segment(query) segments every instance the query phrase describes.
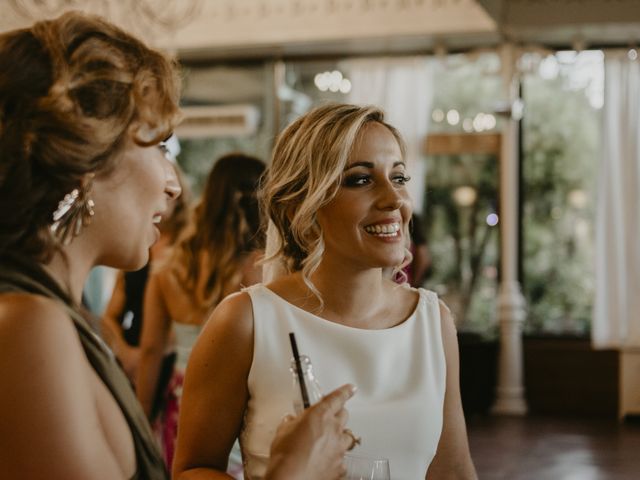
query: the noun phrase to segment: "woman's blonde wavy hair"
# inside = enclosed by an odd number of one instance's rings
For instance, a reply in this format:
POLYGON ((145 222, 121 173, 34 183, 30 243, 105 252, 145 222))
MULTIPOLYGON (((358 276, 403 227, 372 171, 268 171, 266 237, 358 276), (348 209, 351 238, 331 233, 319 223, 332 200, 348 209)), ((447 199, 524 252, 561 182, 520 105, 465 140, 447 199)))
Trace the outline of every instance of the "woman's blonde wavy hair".
POLYGON ((169 261, 169 266, 186 290, 193 293, 193 299, 200 308, 206 309, 217 305, 222 299, 229 286, 240 284, 242 263, 248 254, 264 248, 264 233, 261 225, 259 208, 256 193, 260 179, 266 167, 262 160, 240 153, 231 153, 220 158, 215 164, 208 177, 203 194, 195 208, 189 223, 180 238, 169 261))
POLYGON ((169 135, 180 118, 178 103, 180 82, 176 65, 162 53, 149 49, 140 41, 100 18, 71 11, 55 19, 36 23, 30 28, 0 34, 0 205, 0 253, 7 251, 28 255, 45 262, 58 246, 49 229, 53 213, 63 196, 79 186, 87 173, 107 174, 117 166, 115 159, 128 138, 142 146, 154 145, 169 135))
POLYGON ((316 217, 317 211, 334 198, 342 181, 343 174, 358 138, 366 125, 374 121, 388 128, 396 139, 404 157, 406 153, 405 144, 400 134, 395 128, 384 121, 384 113, 377 107, 330 103, 316 108, 294 121, 278 136, 270 165, 265 176, 260 196, 265 218, 271 221, 280 237, 274 252, 269 252, 265 262, 276 262, 282 264, 287 273, 301 271, 305 282, 312 292, 321 300, 319 293, 311 281, 311 276, 320 264, 324 250, 322 232, 316 217))

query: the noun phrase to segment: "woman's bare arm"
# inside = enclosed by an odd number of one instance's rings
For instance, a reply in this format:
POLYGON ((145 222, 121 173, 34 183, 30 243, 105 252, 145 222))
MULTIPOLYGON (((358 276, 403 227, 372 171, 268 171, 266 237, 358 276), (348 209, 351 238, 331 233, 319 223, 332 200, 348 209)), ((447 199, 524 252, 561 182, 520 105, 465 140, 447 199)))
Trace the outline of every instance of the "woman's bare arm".
MULTIPOLYGON (((181 405, 179 434, 173 474, 178 480, 230 479, 226 472, 229 453, 239 432, 248 397, 247 380, 253 357, 253 312, 248 293, 239 293, 226 298, 213 313, 202 332, 189 360, 181 405)), ((333 392, 297 418, 292 418, 280 425, 273 443, 266 479, 271 480, 305 479, 310 480, 332 480, 342 478, 343 471, 342 459, 351 442, 351 437, 343 432, 348 418, 344 405, 356 389, 348 384, 333 392)))
POLYGON ((443 427, 436 454, 429 468, 426 476, 426 480, 476 480, 477 476, 470 454, 460 393, 459 378, 459 357, 456 331, 452 316, 448 308, 441 302, 440 309, 443 341, 446 364, 446 388, 444 404, 443 427))
POLYGON ((119 343, 122 339, 121 327, 117 319, 123 312, 125 304, 124 279, 123 272, 119 272, 117 276, 110 300, 103 314, 101 326, 101 332, 105 341, 116 351, 119 343))
POLYGON ((177 447, 173 469, 174 477, 178 479, 230 479, 226 473, 228 457, 234 442, 239 434, 242 420, 248 399, 247 379, 253 356, 253 313, 249 295, 243 292, 229 296, 218 305, 207 322, 191 354, 186 372, 183 394, 181 402, 177 447))
POLYGON ((145 290, 144 298, 142 331, 140 345, 140 361, 136 383, 136 393, 146 415, 150 417, 159 379, 162 361, 168 343, 171 330, 171 318, 165 302, 165 295, 170 292, 163 292, 161 278, 162 272, 157 272, 150 275, 145 290))
POLYGON ((137 374, 140 353, 138 347, 131 346, 125 341, 122 328, 118 320, 124 312, 126 298, 124 282, 124 272, 118 272, 111 298, 103 315, 101 325, 101 333, 104 339, 111 347, 114 353, 120 361, 123 368, 130 380, 135 381, 137 374))

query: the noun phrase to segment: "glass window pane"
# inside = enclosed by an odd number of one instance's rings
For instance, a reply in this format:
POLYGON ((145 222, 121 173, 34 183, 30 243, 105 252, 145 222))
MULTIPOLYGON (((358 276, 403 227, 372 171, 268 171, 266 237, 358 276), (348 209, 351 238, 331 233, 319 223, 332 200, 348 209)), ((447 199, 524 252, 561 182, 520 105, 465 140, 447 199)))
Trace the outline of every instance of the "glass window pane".
POLYGON ((603 56, 601 51, 564 52, 542 57, 533 53, 523 57, 520 64, 530 72, 524 76, 523 93, 526 108, 523 123, 524 154, 523 165, 523 251, 523 291, 528 303, 527 331, 536 333, 587 334, 589 330, 593 298, 593 258, 594 184, 600 146, 600 127, 604 77, 603 56))
POLYGON ((436 290, 450 307, 460 330, 473 331, 486 335, 494 335, 499 252, 498 201, 498 179, 499 119, 492 113, 500 97, 499 57, 494 54, 483 54, 473 58, 462 55, 452 55, 443 60, 437 75, 428 147, 424 223, 433 260, 432 274, 426 283, 427 287, 436 290), (488 142, 493 146, 490 152, 482 146, 488 142))

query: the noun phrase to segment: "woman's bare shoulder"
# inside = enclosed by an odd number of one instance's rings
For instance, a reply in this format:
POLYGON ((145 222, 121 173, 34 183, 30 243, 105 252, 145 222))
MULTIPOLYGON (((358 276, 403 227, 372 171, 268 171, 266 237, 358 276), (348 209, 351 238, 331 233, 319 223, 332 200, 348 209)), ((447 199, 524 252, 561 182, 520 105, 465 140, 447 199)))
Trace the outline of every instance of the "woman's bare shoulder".
POLYGON ((253 312, 251 300, 247 292, 237 292, 226 297, 216 307, 206 321, 194 349, 194 354, 198 357, 200 349, 206 352, 205 357, 213 353, 213 349, 226 349, 238 347, 242 349, 253 344, 253 312))
POLYGON ((246 336, 248 334, 252 334, 253 328, 253 305, 249 293, 245 291, 241 291, 229 295, 220 302, 213 311, 206 323, 203 333, 208 330, 222 330, 230 334, 246 336))
POLYGON ((75 356, 82 351, 77 333, 72 321, 63 305, 55 300, 37 295, 22 293, 4 293, 0 297, 0 371, 13 369, 12 365, 56 362, 61 357, 75 356))
POLYGON ((208 372, 205 376, 210 375, 212 370, 228 369, 239 372, 246 377, 253 354, 253 310, 249 294, 245 292, 238 292, 228 296, 218 304, 206 322, 204 327, 198 338, 190 357, 187 377, 201 374, 208 372))
MULTIPOLYGON (((81 386, 87 378, 83 373, 87 364, 76 330, 71 319, 63 306, 54 300, 35 295, 19 293, 0 294, 0 377, 5 385, 11 385, 14 394, 33 392, 39 398, 48 398, 50 402, 63 396, 54 392, 68 383, 66 377, 73 375, 75 384, 81 386)), ((13 404, 16 400, 0 394, 0 405, 13 404)), ((29 405, 21 403, 19 409, 29 411, 29 405)))
POLYGON ((0 411, 12 413, 0 420, 0 450, 11 448, 12 456, 0 460, 0 470, 14 472, 9 478, 88 478, 89 466, 114 472, 116 467, 111 454, 107 450, 100 422, 91 367, 85 355, 72 320, 64 307, 56 301, 35 295, 10 293, 0 295, 0 377, 5 388, 0 388, 0 411), (34 460, 33 453, 46 451, 48 455, 43 455, 34 460))
POLYGON ((148 282, 156 282, 164 288, 174 287, 178 283, 177 274, 174 268, 170 265, 166 263, 152 266, 149 271, 148 282))
POLYGON ((43 296, 20 292, 16 293, 0 293, 0 335, 17 334, 24 331, 35 333, 41 329, 49 329, 55 326, 63 329, 72 327, 72 323, 63 305, 57 301, 43 296))
POLYGON ((166 266, 150 273, 145 290, 145 296, 149 296, 154 303, 163 303, 174 321, 185 323, 185 318, 191 318, 195 315, 200 312, 199 308, 196 304, 191 293, 187 290, 184 282, 179 278, 175 269, 166 266))

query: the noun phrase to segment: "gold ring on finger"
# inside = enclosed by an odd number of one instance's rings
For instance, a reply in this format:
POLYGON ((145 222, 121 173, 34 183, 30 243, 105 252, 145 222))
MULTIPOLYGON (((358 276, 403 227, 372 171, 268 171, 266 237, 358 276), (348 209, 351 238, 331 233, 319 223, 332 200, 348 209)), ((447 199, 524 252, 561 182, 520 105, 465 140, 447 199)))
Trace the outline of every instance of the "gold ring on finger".
POLYGON ((351 442, 347 450, 350 451, 357 445, 361 445, 361 439, 360 437, 355 435, 350 429, 346 428, 342 431, 351 438, 351 442))

